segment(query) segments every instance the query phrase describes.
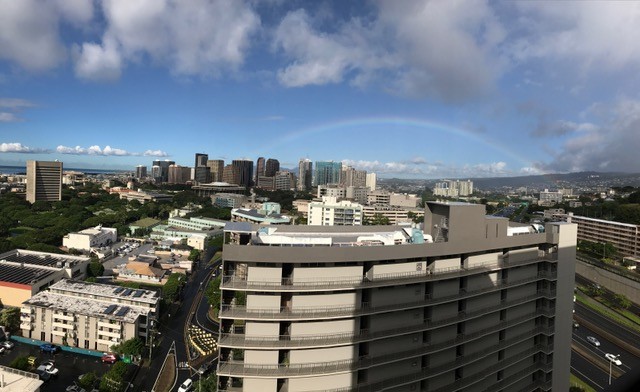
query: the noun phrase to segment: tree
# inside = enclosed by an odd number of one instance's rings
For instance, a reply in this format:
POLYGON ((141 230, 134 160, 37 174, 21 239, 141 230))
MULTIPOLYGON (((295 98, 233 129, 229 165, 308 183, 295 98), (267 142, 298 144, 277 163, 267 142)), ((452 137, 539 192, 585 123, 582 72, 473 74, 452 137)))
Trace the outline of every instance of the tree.
POLYGON ((103 275, 105 269, 101 262, 94 260, 89 263, 89 264, 87 268, 87 273, 88 277, 99 277, 103 275))
POLYGON ((614 297, 614 301, 615 305, 621 309, 627 309, 631 306, 631 302, 625 295, 621 294, 616 294, 614 297))
POLYGON ((29 370, 30 366, 29 363, 28 356, 22 356, 14 359, 9 365, 9 367, 16 369, 25 371, 29 370))
POLYGON ((20 324, 20 308, 14 307, 7 307, 0 312, 0 324, 6 327, 9 331, 14 332, 19 330, 20 324))
POLYGON ((198 381, 195 387, 196 392, 217 392, 217 376, 215 371, 208 376, 198 381))
POLYGON ((144 342, 140 338, 134 337, 136 338, 129 339, 119 344, 111 346, 111 350, 122 355, 130 355, 137 356, 141 354, 144 347, 144 342))
POLYGON ((218 308, 220 304, 221 298, 221 289, 220 291, 221 278, 219 275, 218 277, 210 281, 204 293, 207 300, 211 307, 218 308))
POLYGON ((373 217, 369 219, 365 218, 363 224, 366 225, 389 225, 390 223, 389 218, 379 213, 375 213, 373 217))
POLYGON ((102 378, 100 385, 100 391, 109 392, 119 392, 123 389, 123 385, 124 377, 127 371, 127 367, 125 363, 121 362, 116 362, 106 374, 102 378))
POLYGON ((163 287, 162 294, 163 292, 163 299, 168 302, 173 302, 178 299, 179 294, 185 279, 185 275, 178 273, 172 273, 163 287))
POLYGON ((188 259, 190 261, 196 261, 200 260, 201 252, 197 249, 192 249, 189 254, 188 259))
POLYGON ((78 380, 78 384, 83 388, 87 390, 91 390, 96 382, 98 378, 95 372, 90 372, 84 374, 80 376, 78 380))

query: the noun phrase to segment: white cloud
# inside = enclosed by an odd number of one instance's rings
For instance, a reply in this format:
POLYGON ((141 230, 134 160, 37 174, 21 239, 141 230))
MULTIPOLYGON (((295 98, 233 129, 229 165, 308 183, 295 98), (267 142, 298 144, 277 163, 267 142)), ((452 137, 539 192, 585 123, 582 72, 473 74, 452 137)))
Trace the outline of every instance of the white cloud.
POLYGON ((446 165, 439 162, 429 162, 422 158, 399 162, 388 162, 357 160, 343 160, 342 163, 353 167, 360 170, 402 177, 410 177, 417 178, 421 177, 436 178, 444 178, 496 177, 514 175, 513 171, 509 170, 506 163, 501 161, 497 162, 474 164, 476 165, 465 165, 461 167, 454 165, 446 165))
POLYGON ((5 112, 0 112, 0 122, 17 122, 22 120, 14 114, 15 113, 5 112))
POLYGON ((24 109, 34 107, 37 105, 27 100, 18 98, 0 98, 0 109, 3 109, 7 111, 0 111, 0 122, 18 122, 24 120, 17 114, 24 109))
POLYGON ((197 75, 215 77, 227 70, 233 71, 243 64, 249 44, 249 39, 260 27, 260 18, 249 5, 242 1, 230 0, 196 0, 190 1, 168 0, 145 0, 133 2, 129 0, 106 0, 101 3, 107 26, 100 44, 85 42, 77 49, 76 64, 76 74, 82 78, 102 81, 116 79, 120 74, 122 67, 127 63, 143 62, 149 59, 156 64, 164 65, 177 75, 197 75))
POLYGON ((79 146, 71 147, 60 145, 56 148, 56 152, 61 154, 82 155, 116 156, 147 156, 164 157, 169 156, 166 152, 159 150, 147 150, 143 153, 134 152, 130 152, 126 150, 112 147, 107 145, 103 148, 97 145, 93 145, 87 148, 79 146))
POLYGON ((49 151, 37 148, 31 148, 20 143, 0 143, 0 153, 45 153, 49 151))

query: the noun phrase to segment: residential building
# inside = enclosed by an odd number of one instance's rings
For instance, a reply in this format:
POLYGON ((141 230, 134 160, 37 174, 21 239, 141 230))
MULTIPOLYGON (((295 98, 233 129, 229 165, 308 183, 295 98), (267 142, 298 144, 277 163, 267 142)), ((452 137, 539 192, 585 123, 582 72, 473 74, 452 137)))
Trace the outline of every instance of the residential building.
POLYGON ((83 256, 74 256, 17 249, 0 254, 0 302, 5 306, 20 307, 22 302, 62 279, 84 279, 86 275, 86 270, 90 261, 89 257, 83 256))
MULTIPOLYGON (((564 220, 578 225, 577 236, 578 240, 584 240, 599 243, 609 243, 613 245, 622 256, 636 256, 640 255, 640 225, 631 224, 619 222, 574 215, 570 212, 564 216, 564 220)), ((603 256, 605 256, 603 249, 603 256)))
POLYGON ((147 167, 143 165, 138 165, 136 168, 136 178, 138 179, 142 179, 147 177, 147 167))
POLYGON ((82 231, 70 233, 63 237, 63 245, 68 249, 75 249, 79 250, 90 251, 94 248, 98 248, 107 246, 117 242, 117 229, 113 228, 108 228, 100 226, 95 227, 82 230, 82 231))
POLYGON ((274 190, 294 190, 296 186, 295 185, 296 183, 294 174, 290 172, 286 171, 277 171, 274 177, 274 190))
POLYGON ((43 201, 52 202, 61 200, 63 163, 58 161, 35 161, 31 160, 27 162, 27 179, 26 200, 32 203, 39 201, 43 201))
POLYGON ((157 184, 162 182, 162 168, 158 165, 152 165, 151 170, 151 176, 157 184))
POLYGON ((389 224, 394 225, 404 223, 409 223, 413 222, 413 217, 410 216, 410 213, 416 217, 424 216, 424 210, 417 208, 398 207, 387 205, 376 204, 374 205, 363 206, 363 220, 371 222, 378 216, 386 218, 389 220, 389 224))
POLYGON ((372 191, 368 192, 367 199, 367 204, 372 205, 390 205, 391 193, 387 191, 381 190, 372 191))
POLYGON ((232 160, 232 167, 235 169, 238 176, 236 184, 249 188, 253 185, 253 161, 249 160, 242 159, 240 160, 232 160))
POLYGON ((265 158, 263 157, 259 157, 256 162, 256 168, 255 183, 258 184, 260 176, 264 176, 265 174, 265 158))
POLYGON ((426 234, 412 227, 382 226, 329 227, 309 226, 260 226, 234 222, 225 227, 225 238, 220 317, 218 377, 220 390, 264 391, 371 391, 394 390, 439 392, 460 391, 568 391, 569 387, 576 238, 576 224, 548 223, 544 228, 518 235, 506 218, 486 217, 483 205, 428 202, 425 211, 426 234), (238 291, 247 295, 243 304, 236 300, 238 291))
POLYGON ((271 191, 275 190, 275 177, 269 177, 262 175, 261 175, 257 177, 257 182, 255 183, 255 187, 258 188, 271 191))
POLYGON ((222 177, 224 168, 224 160, 208 160, 207 163, 207 167, 209 167, 210 173, 210 181, 213 182, 219 182, 223 181, 222 177))
POLYGON ((204 217, 192 217, 188 219, 183 218, 179 217, 171 217, 168 221, 168 225, 170 226, 192 230, 208 231, 216 229, 220 229, 224 227, 227 221, 212 218, 204 217))
POLYGON ((540 192, 538 205, 549 206, 554 205, 562 202, 563 198, 563 191, 550 191, 546 189, 540 192))
POLYGON ((470 180, 465 181, 455 180, 444 180, 441 182, 436 182, 434 190, 434 195, 439 196, 450 197, 454 198, 466 196, 470 196, 473 192, 473 182, 470 180))
POLYGON ((323 197, 321 201, 313 201, 308 206, 308 225, 333 226, 345 226, 362 225, 363 221, 363 208, 361 204, 356 203, 346 200, 339 201, 334 197, 323 197))
POLYGON ((24 371, 5 366, 0 365, 0 392, 11 392, 15 391, 26 392, 40 392, 45 381, 40 380, 38 374, 24 371))
POLYGON ((225 193, 218 193, 212 196, 211 195, 213 205, 224 208, 236 208, 241 206, 247 201, 247 197, 241 194, 225 193))
POLYGON ((171 165, 168 169, 168 177, 167 182, 171 184, 185 184, 191 180, 191 168, 178 165, 171 165))
POLYGON ((313 183, 313 179, 312 162, 308 159, 300 159, 298 169, 298 174, 297 189, 301 191, 307 191, 311 189, 313 183))
POLYGON ((345 165, 342 167, 341 178, 341 184, 345 186, 362 187, 366 187, 366 181, 367 171, 357 170, 349 166, 345 165))
POLYGON ((88 179, 87 178, 83 172, 75 171, 65 171, 63 172, 62 183, 64 185, 72 185, 81 184, 85 183, 88 179))
POLYGON ((340 177, 342 169, 342 162, 326 161, 317 161, 314 176, 314 180, 313 184, 314 186, 330 184, 340 184, 340 177))
POLYGON ((150 336, 149 332, 158 314, 160 299, 157 292, 143 289, 131 289, 110 285, 68 280, 62 280, 49 287, 48 291, 40 292, 24 302, 21 308, 21 330, 24 337, 46 341, 56 344, 101 351, 111 351, 111 346, 136 337, 141 338, 144 342, 150 336))
POLYGON ((311 200, 297 199, 292 202, 292 204, 293 208, 306 219, 308 216, 308 207, 309 205, 312 201, 311 200))
POLYGON ((389 199, 389 204, 392 206, 412 208, 418 207, 422 201, 420 197, 414 194, 406 194, 391 193, 389 199))
POLYGON ((334 197, 338 199, 346 199, 354 201, 361 204, 367 204, 369 190, 365 187, 343 186, 334 184, 334 185, 318 185, 317 197, 322 198, 323 196, 334 197))
POLYGON ((118 268, 118 274, 116 280, 121 281, 132 281, 150 284, 163 284, 167 282, 164 279, 166 275, 165 271, 157 266, 157 256, 138 255, 135 260, 130 260, 124 265, 118 268))
POLYGON ((554 221, 561 221, 565 220, 565 210, 562 208, 554 208, 552 209, 548 209, 544 210, 543 215, 544 219, 546 219, 554 221))
POLYGON ((276 159, 271 158, 266 160, 264 175, 268 177, 272 177, 276 175, 276 174, 280 169, 280 164, 278 160, 276 159))
POLYGON ((368 173, 366 176, 366 182, 365 186, 369 188, 371 192, 372 191, 376 191, 377 181, 377 177, 376 173, 368 173))

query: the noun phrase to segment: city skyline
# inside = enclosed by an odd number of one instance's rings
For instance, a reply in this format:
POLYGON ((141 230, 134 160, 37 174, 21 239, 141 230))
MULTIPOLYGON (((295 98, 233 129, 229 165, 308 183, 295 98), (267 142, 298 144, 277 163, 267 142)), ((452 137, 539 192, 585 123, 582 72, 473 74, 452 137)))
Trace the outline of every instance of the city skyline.
POLYGON ((283 168, 296 169, 300 157, 316 161, 336 161, 389 178, 479 178, 589 170, 629 172, 635 170, 634 153, 640 146, 634 131, 640 121, 639 77, 634 71, 640 60, 640 52, 627 38, 638 35, 640 4, 627 2, 542 3, 522 2, 507 4, 479 1, 469 8, 466 2, 377 1, 364 3, 219 1, 186 3, 160 0, 137 8, 127 1, 40 3, 31 0, 18 2, 0 1, 0 165, 24 165, 27 160, 64 161, 66 167, 130 170, 141 164, 150 167, 154 158, 191 166, 194 152, 208 153, 210 159, 255 161, 260 156, 277 158, 283 168))

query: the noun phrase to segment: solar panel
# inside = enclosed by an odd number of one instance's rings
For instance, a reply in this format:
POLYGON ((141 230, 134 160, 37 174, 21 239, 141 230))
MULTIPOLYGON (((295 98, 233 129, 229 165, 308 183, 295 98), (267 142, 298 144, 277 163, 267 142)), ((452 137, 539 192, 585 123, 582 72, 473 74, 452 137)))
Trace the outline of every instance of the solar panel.
POLYGON ((136 298, 141 297, 144 293, 144 291, 142 290, 136 290, 134 293, 133 297, 136 298))
POLYGON ((114 294, 117 294, 125 290, 123 287, 118 287, 120 288, 116 288, 114 291, 114 294))
POLYGON ((127 296, 131 294, 133 290, 129 289, 126 289, 122 295, 125 296, 127 296))
POLYGON ((113 312, 117 307, 117 305, 109 305, 105 311, 104 310, 104 314, 109 314, 113 313, 113 312))
POLYGON ((130 308, 128 307, 121 307, 116 314, 117 317, 121 317, 125 315, 129 312, 130 308))

